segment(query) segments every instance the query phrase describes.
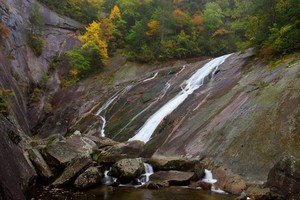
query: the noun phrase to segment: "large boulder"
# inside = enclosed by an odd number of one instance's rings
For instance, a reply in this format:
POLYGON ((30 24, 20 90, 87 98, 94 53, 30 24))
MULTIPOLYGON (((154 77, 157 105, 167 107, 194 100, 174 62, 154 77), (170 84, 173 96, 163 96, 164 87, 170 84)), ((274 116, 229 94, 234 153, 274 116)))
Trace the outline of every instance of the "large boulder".
POLYGON ((80 189, 82 189, 90 187, 98 184, 101 183, 102 174, 101 173, 97 167, 95 167, 91 166, 80 175, 77 178, 74 183, 74 186, 80 189))
POLYGON ((241 194, 246 188, 246 183, 240 176, 233 174, 225 169, 224 167, 220 167, 212 171, 213 175, 213 178, 218 180, 217 181, 215 184, 215 187, 219 189, 221 189, 232 194, 241 194))
POLYGON ((51 184, 52 186, 57 187, 62 186, 73 180, 82 172, 89 167, 92 163, 91 157, 89 156, 82 156, 84 157, 77 158, 73 160, 72 161, 64 170, 62 174, 51 184))
POLYGON ((300 199, 300 192, 299 194, 300 188, 300 160, 292 156, 284 156, 280 161, 276 163, 269 173, 266 185, 272 190, 270 191, 277 193, 281 195, 286 199, 300 199))
POLYGON ((194 171, 196 163, 197 163, 201 162, 197 160, 191 160, 179 157, 151 157, 147 162, 152 165, 153 169, 157 171, 165 170, 169 170, 188 171, 194 171))
POLYGON ((139 158, 135 159, 123 159, 115 163, 112 167, 109 173, 110 176, 117 177, 120 182, 124 183, 128 182, 134 179, 139 177, 144 171, 144 166, 142 160, 139 158))
POLYGON ((81 137, 80 135, 74 135, 70 137, 47 146, 47 147, 42 150, 42 153, 46 161, 49 165, 54 166, 60 168, 66 167, 73 159, 80 157, 84 156, 82 155, 88 156, 94 152, 97 148, 96 144, 90 139, 85 137, 81 137))
POLYGON ((150 181, 155 182, 160 182, 165 181, 169 183, 169 185, 176 185, 185 186, 190 184, 190 181, 196 180, 197 178, 194 172, 186 172, 171 170, 169 171, 160 171, 156 172, 149 177, 150 181))
POLYGON ((112 146, 105 150, 101 150, 103 151, 99 153, 98 160, 99 163, 114 163, 122 159, 129 158, 138 158, 143 151, 144 149, 144 143, 140 141, 128 141, 128 142, 116 144, 117 145, 112 146))
POLYGON ((34 166, 36 170, 40 177, 44 179, 48 179, 54 175, 51 170, 47 163, 45 161, 41 154, 40 154, 39 150, 35 149, 29 149, 28 152, 29 159, 30 159, 34 166))

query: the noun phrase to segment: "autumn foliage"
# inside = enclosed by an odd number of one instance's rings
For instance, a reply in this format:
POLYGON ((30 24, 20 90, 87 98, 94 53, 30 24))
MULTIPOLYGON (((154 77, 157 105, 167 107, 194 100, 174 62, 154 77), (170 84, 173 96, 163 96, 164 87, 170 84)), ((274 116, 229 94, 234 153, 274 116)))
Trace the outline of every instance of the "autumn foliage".
POLYGON ((10 32, 8 28, 6 27, 1 23, 0 24, 0 36, 7 37, 8 37, 9 32, 10 32))

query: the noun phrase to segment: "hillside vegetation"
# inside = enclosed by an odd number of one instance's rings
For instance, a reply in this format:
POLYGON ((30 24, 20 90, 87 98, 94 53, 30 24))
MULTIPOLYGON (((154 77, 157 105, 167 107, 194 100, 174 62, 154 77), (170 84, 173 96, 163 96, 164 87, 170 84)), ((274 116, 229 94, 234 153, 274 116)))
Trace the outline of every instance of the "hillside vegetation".
MULTIPOLYGON (((300 49, 300 21, 297 16, 300 16, 300 0, 264 0, 260 1, 250 0, 241 1, 233 0, 215 0, 211 1, 203 0, 126 0, 104 0, 100 1, 90 0, 63 0, 58 2, 49 0, 39 0, 43 3, 62 14, 69 16, 77 20, 87 24, 91 27, 97 25, 92 21, 96 21, 100 29, 98 33, 101 40, 105 43, 104 47, 110 52, 114 51, 117 48, 126 48, 127 56, 134 60, 145 62, 156 60, 163 60, 183 58, 204 55, 219 55, 234 51, 251 47, 259 47, 263 56, 277 55, 286 54, 300 49)), ((104 59, 106 57, 101 54, 104 59)))

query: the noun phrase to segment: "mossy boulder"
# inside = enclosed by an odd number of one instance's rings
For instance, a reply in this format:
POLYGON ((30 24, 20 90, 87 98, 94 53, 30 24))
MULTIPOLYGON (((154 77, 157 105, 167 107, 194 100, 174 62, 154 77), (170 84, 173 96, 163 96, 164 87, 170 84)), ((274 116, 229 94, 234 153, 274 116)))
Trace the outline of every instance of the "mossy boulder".
POLYGON ((109 175, 117 178, 122 183, 127 183, 134 179, 139 177, 144 171, 144 166, 142 160, 139 158, 135 159, 123 159, 115 163, 112 167, 109 173, 109 175))

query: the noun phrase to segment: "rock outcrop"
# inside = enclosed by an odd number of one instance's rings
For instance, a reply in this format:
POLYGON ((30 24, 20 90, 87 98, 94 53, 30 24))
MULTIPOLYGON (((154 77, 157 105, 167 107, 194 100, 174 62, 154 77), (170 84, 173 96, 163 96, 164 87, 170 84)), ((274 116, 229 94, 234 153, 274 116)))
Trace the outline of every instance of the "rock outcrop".
POLYGON ((300 187, 300 160, 292 156, 285 156, 285 157, 280 160, 280 161, 276 163, 269 173, 268 175, 268 179, 266 184, 271 190, 271 191, 281 195, 287 199, 300 199, 300 193, 299 195, 300 187))

